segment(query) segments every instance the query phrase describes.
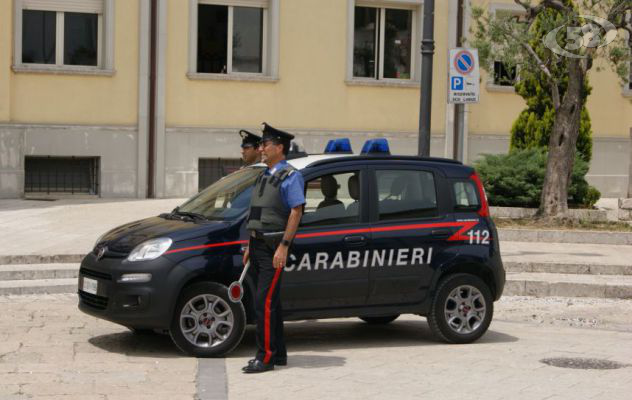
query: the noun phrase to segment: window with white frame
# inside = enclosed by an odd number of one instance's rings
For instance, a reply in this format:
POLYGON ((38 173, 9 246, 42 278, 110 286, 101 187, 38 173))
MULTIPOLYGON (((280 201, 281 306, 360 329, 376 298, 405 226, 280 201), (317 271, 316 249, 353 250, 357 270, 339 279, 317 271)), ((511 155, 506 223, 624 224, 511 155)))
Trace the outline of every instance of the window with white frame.
POLYGON ((111 67, 111 57, 106 61, 106 55, 111 47, 111 29, 106 29, 104 16, 107 10, 112 10, 113 0, 15 0, 16 8, 15 22, 16 34, 15 58, 17 67, 65 68, 63 67, 93 69, 111 67))
POLYGON ((380 7, 368 2, 359 2, 355 4, 353 27, 353 62, 352 77, 357 78, 411 80, 414 75, 414 66, 415 58, 414 45, 417 34, 416 23, 417 19, 415 10, 411 8, 396 8, 392 6, 380 7))
MULTIPOLYGON (((506 65, 503 61, 495 60, 493 66, 494 70, 493 79, 493 85, 500 86, 506 86, 510 87, 514 86, 518 78, 518 70, 517 66, 506 65)), ((491 12, 498 18, 514 19, 522 23, 526 23, 526 13, 521 6, 515 6, 511 4, 493 4, 491 7, 491 12)))
POLYGON ((241 74, 260 75, 268 74, 268 49, 269 1, 265 0, 197 0, 195 6, 197 15, 195 19, 196 27, 195 34, 196 38, 194 72, 204 74, 222 74, 237 75, 241 74))

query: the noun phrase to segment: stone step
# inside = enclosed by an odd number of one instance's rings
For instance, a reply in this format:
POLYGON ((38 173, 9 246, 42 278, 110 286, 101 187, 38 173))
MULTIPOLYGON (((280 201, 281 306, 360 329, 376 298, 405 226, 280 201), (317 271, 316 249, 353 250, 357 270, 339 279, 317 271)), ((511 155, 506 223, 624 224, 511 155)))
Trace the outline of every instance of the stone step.
POLYGON ((569 274, 510 272, 507 276, 507 280, 503 295, 513 295, 543 297, 557 296, 564 297, 583 297, 606 298, 632 299, 632 276, 614 275, 589 275, 569 274))
POLYGON ((79 264, 71 263, 73 264, 22 264, 0 265, 0 281, 23 280, 59 279, 64 279, 77 278, 79 270, 79 264))
POLYGON ((0 265, 29 264, 39 264, 62 263, 80 263, 85 256, 85 254, 57 254, 55 255, 0 255, 0 265))
POLYGON ((23 280, 14 280, 0 281, 0 295, 44 294, 67 293, 73 293, 77 291, 77 278, 72 279, 45 279, 23 280))
POLYGON ((504 268, 508 272, 548 273, 567 274, 604 275, 623 275, 628 276, 632 275, 632 264, 628 265, 587 264, 559 263, 535 262, 527 262, 503 261, 504 268))

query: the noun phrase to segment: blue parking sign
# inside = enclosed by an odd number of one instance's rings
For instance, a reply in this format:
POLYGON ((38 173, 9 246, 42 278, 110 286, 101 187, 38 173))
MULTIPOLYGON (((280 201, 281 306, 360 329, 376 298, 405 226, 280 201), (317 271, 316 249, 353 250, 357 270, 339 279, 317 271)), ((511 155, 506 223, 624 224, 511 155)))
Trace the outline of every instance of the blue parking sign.
POLYGON ((464 90, 464 78, 462 77, 451 77, 451 90, 464 90))

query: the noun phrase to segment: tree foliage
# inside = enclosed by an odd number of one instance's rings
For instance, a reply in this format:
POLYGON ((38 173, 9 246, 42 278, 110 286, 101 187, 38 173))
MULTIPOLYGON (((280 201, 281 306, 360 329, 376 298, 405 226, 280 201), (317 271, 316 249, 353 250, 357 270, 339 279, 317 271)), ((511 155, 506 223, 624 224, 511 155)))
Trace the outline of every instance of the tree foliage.
MULTIPOLYGON (((515 150, 508 154, 494 155, 485 155, 474 164, 483 184, 491 206, 521 207, 539 207, 546 168, 547 151, 541 148, 530 148, 522 150, 515 150)), ((599 191, 587 183, 585 176, 589 167, 588 163, 578 154, 576 157, 572 172, 569 190, 569 203, 576 207, 592 207, 600 197, 599 191)))
POLYGON ((514 142, 515 147, 546 143, 546 133, 549 133, 547 161, 539 212, 540 216, 548 217, 563 216, 567 211, 572 180, 577 146, 583 148, 583 158, 589 159, 585 135, 579 140, 579 135, 583 121, 585 134, 588 117, 585 111, 586 98, 590 90, 587 84, 588 70, 603 68, 603 63, 608 63, 625 84, 630 76, 630 54, 629 49, 632 45, 632 0, 513 0, 524 12, 501 12, 491 13, 475 7, 472 14, 476 22, 471 44, 478 49, 482 68, 491 74, 494 61, 501 61, 509 68, 518 67, 520 79, 525 83, 521 89, 527 94, 536 94, 529 105, 534 111, 525 113, 517 122, 527 128, 514 142), (550 107, 543 98, 543 94, 549 95, 550 107))

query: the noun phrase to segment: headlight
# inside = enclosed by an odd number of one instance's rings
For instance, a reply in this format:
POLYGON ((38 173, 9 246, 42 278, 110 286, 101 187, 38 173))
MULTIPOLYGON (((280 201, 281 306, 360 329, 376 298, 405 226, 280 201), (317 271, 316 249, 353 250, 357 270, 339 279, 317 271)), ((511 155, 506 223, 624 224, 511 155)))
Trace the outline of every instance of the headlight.
POLYGON ((140 261, 153 260, 161 256, 168 250, 172 243, 172 239, 168 238, 159 238, 146 241, 138 245, 130 254, 126 260, 131 262, 140 261))

